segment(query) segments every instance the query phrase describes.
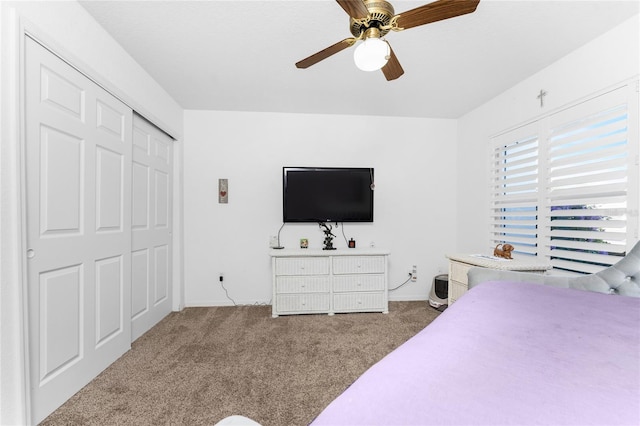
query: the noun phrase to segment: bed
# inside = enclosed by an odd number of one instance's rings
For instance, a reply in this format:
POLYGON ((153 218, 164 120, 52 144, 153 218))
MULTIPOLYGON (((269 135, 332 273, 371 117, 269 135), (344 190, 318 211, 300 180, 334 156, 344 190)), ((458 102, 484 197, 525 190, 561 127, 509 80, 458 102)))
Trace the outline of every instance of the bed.
POLYGON ((598 292, 511 281, 489 281, 475 286, 422 331, 369 369, 336 399, 312 422, 313 426, 338 425, 640 425, 640 298, 605 294, 598 292))

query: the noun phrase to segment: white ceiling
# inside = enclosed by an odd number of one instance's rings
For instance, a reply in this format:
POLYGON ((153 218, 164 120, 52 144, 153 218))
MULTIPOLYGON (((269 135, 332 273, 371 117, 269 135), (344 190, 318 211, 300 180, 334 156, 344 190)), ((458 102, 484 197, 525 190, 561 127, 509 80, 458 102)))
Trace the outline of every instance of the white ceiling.
MULTIPOLYGON (((566 1, 482 0, 474 13, 386 35, 405 71, 398 80, 387 82, 381 72, 366 73, 357 69, 352 61, 353 48, 341 52, 305 70, 295 68, 296 62, 349 36, 348 15, 333 0, 199 1, 86 1, 79 2, 141 65, 185 109, 347 114, 442 118, 457 118, 519 82, 639 12, 639 1, 566 1)), ((392 1, 397 14, 430 1, 392 1)))

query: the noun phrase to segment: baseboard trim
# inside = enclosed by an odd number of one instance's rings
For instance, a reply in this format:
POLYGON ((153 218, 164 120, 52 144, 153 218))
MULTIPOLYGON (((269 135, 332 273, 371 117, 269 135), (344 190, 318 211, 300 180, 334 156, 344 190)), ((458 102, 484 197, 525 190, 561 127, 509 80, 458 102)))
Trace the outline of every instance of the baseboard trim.
POLYGON ((235 300, 235 304, 226 298, 221 300, 187 301, 185 303, 185 308, 194 307, 214 307, 237 306, 262 306, 264 305, 271 306, 271 300, 254 301, 256 300, 235 300))
MULTIPOLYGON (((223 299, 219 300, 213 300, 185 301, 185 308, 192 307, 213 307, 236 306, 251 306, 266 305, 271 306, 272 304, 271 300, 263 300, 259 301, 251 300, 236 300, 235 306, 229 299, 223 299)), ((392 296, 388 297, 390 302, 413 301, 422 301, 426 302, 428 298, 421 294, 416 294, 414 295, 392 296)))
POLYGON ((399 296, 393 297, 395 296, 389 296, 389 301, 427 301, 428 299, 422 294, 418 294, 414 295, 405 295, 399 296))

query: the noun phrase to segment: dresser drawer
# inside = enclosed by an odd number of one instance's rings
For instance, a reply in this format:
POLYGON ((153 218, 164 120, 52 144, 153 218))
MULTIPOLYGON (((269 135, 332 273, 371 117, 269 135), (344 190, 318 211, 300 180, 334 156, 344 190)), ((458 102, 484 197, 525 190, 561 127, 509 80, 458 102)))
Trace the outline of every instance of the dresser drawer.
POLYGON ((330 293, 309 293, 307 294, 281 294, 276 296, 276 302, 277 310, 276 314, 297 313, 329 312, 330 302, 330 293))
POLYGON ((450 275, 449 279, 455 281, 465 284, 469 283, 468 282, 467 272, 472 266, 466 264, 451 262, 450 265, 450 275))
POLYGON ((275 273, 277 276, 290 275, 329 275, 329 259, 325 257, 293 257, 289 258, 275 258, 275 273))
POLYGON ((334 294, 334 312, 351 312, 362 311, 379 310, 381 311, 386 309, 384 293, 345 293, 343 294, 334 294))
POLYGON ((276 293, 318 293, 329 292, 331 287, 331 281, 329 275, 323 275, 319 276, 276 276, 276 293))
POLYGON ((385 275, 374 275, 370 274, 368 275, 348 275, 334 276, 334 292, 367 291, 383 291, 385 287, 385 275))
POLYGON ((457 281, 449 280, 448 287, 448 292, 449 304, 451 304, 464 295, 468 289, 467 285, 457 281))
POLYGON ((378 273, 380 274, 385 273, 385 256, 342 256, 333 258, 333 274, 356 274, 371 273, 373 274, 378 273))

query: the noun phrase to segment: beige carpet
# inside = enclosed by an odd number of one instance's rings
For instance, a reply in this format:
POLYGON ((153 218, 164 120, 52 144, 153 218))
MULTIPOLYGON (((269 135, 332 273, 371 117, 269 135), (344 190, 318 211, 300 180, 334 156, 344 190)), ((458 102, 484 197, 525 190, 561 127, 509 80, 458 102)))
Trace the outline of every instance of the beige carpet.
POLYGON ((228 415, 239 414, 251 418, 265 426, 307 425, 336 397, 369 367, 423 328, 440 314, 425 302, 390 302, 390 314, 373 313, 289 316, 272 319, 270 306, 191 308, 171 314, 133 344, 132 350, 128 352, 44 421, 44 425, 200 425, 212 425, 228 415))

